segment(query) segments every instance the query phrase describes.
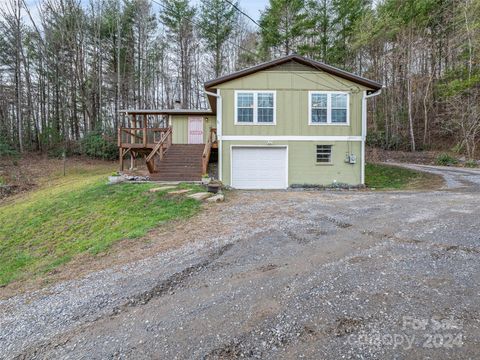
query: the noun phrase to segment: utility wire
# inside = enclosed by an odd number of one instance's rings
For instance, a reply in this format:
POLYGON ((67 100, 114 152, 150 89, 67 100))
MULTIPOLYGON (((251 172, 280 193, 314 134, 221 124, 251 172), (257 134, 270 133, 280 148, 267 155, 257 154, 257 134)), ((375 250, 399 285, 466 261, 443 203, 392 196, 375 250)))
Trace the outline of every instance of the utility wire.
POLYGON ((233 3, 229 0, 224 0, 229 4, 236 10, 243 15, 249 19, 260 28, 265 30, 260 24, 249 15, 242 10, 234 3, 233 3))
MULTIPOLYGON (((246 48, 245 48, 238 44, 232 41, 227 38, 225 41, 226 41, 232 45, 237 47, 250 54, 256 58, 261 59, 259 54, 257 54, 246 48)), ((175 12, 175 10, 171 8, 168 8, 166 5, 159 2, 155 0, 150 0, 154 3, 162 7, 162 8, 165 12, 166 10, 175 12)), ((197 27, 201 29, 203 29, 201 25, 191 19, 190 19, 186 17, 181 17, 185 20, 189 22, 197 27)), ((163 25, 168 27, 168 26, 165 22, 160 19, 158 19, 160 23, 164 24, 163 25)), ((181 15, 177 13, 176 13, 176 15, 181 15)))
MULTIPOLYGON (((324 83, 319 82, 315 80, 308 78, 297 73, 292 73, 299 77, 321 86, 330 90, 335 91, 339 89, 334 88, 324 83)), ((227 42, 250 54, 257 59, 262 60, 259 54, 257 54, 248 49, 243 47, 228 39, 226 39, 227 42)), ((164 4, 159 2, 156 0, 151 0, 152 2, 157 4, 165 11, 172 11, 176 13, 176 15, 181 15, 173 9, 168 7, 164 4)), ((344 86, 346 85, 322 69, 313 64, 312 64, 316 69, 326 74, 339 83, 344 86)), ((183 16, 182 18, 187 21, 201 29, 203 29, 201 25, 189 18, 183 16)), ((160 18, 159 22, 168 27, 160 18)))
MULTIPOLYGON (((233 3, 229 0, 225 0, 227 3, 231 5, 234 9, 240 13, 245 16, 255 24, 261 29, 267 33, 269 33, 275 37, 276 37, 276 33, 275 35, 270 29, 267 29, 244 12, 233 3)), ((348 86, 350 85, 344 83, 335 77, 319 67, 315 64, 311 64, 313 67, 320 71, 324 73, 343 86, 348 86)), ((319 85, 329 88, 333 90, 338 90, 323 84, 319 83, 313 80, 309 80, 319 85)), ((356 87, 359 92, 360 88, 356 85, 354 85, 355 89, 356 87)), ((299 74, 293 73, 295 74, 305 79, 307 79, 304 77, 299 75, 299 74)))

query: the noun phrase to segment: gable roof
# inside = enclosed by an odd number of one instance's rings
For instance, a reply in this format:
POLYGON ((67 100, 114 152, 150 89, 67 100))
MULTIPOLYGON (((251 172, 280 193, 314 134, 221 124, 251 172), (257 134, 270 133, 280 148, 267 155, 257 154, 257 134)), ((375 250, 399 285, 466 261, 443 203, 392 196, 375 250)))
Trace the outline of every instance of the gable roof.
POLYGON ((296 54, 292 54, 281 58, 259 64, 249 68, 236 72, 208 81, 204 84, 206 89, 210 89, 220 84, 239 78, 264 70, 286 63, 291 61, 295 61, 301 64, 309 66, 314 68, 345 79, 364 86, 376 91, 382 88, 382 84, 334 67, 296 54))

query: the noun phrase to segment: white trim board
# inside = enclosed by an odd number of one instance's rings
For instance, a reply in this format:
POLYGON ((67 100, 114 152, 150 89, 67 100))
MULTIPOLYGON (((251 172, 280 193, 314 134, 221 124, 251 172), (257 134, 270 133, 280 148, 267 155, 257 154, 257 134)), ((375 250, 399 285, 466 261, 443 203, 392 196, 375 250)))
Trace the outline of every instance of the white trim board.
POLYGON ((362 136, 245 136, 241 135, 237 136, 230 136, 221 136, 220 140, 223 141, 362 141, 362 136))

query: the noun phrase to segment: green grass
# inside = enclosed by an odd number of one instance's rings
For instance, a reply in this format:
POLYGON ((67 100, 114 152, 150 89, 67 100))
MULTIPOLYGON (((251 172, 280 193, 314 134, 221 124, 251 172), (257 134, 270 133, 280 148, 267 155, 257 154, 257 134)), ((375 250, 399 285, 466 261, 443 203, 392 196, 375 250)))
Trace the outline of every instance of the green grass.
MULTIPOLYGON (((148 189, 159 185, 149 184, 129 184, 107 185, 105 169, 96 172, 79 169, 74 174, 67 176, 0 207, 0 285, 4 285, 16 280, 20 280, 46 273, 69 261, 79 254, 84 253, 95 255, 105 251, 113 244, 122 239, 134 239, 143 236, 151 229, 167 221, 188 217, 199 211, 200 205, 198 201, 181 196, 171 196, 165 192, 149 193, 148 189)), ((203 189, 193 185, 181 184, 178 188, 192 188, 192 193, 203 189)))
POLYGON ((436 165, 445 166, 449 166, 458 164, 458 160, 454 157, 446 153, 442 153, 438 155, 435 161, 436 165))
POLYGON ((365 182, 367 187, 378 189, 411 189, 430 188, 435 187, 442 179, 434 175, 403 168, 400 167, 368 163, 365 169, 365 182))

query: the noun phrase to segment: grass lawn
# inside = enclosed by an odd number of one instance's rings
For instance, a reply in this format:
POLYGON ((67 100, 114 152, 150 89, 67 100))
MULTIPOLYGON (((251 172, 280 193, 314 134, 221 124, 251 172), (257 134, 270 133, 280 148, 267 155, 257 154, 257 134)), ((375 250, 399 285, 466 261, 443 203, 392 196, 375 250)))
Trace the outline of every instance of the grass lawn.
MULTIPOLYGON (((65 177, 58 177, 37 189, 0 206, 0 286, 16 281, 46 273, 59 266, 70 261, 76 254, 89 253, 93 255, 103 252, 118 240, 139 238, 144 235, 151 229, 166 221, 189 217, 199 211, 200 205, 198 201, 181 196, 172 196, 164 192, 149 193, 148 189, 159 185, 151 184, 128 184, 106 185, 106 178, 113 170, 109 166, 94 170, 78 168, 73 170, 65 177)), ((178 188, 192 188, 192 193, 201 190, 199 186, 183 184, 178 188)))
POLYGON ((399 167, 380 164, 367 163, 365 170, 365 182, 367 187, 378 189, 434 189, 444 182, 442 178, 436 175, 426 173, 399 167))

